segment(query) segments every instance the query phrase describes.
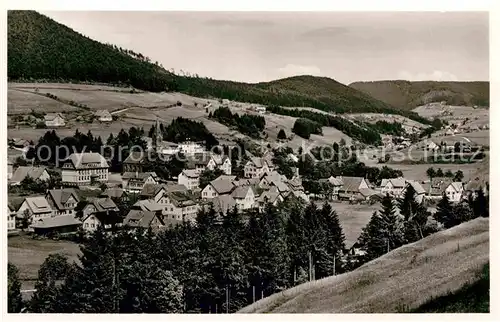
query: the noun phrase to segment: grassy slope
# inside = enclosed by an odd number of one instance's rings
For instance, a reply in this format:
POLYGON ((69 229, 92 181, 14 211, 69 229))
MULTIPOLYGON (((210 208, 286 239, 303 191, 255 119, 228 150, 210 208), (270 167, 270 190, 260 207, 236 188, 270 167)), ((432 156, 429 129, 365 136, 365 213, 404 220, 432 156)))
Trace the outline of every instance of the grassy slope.
POLYGON ((479 280, 474 283, 466 285, 456 292, 452 293, 433 299, 411 312, 413 313, 490 313, 490 298, 489 291, 490 287, 489 272, 489 264, 484 266, 484 267, 479 280))
POLYGON ((466 105, 470 106, 474 105, 485 106, 489 106, 489 82, 451 82, 419 81, 413 82, 401 80, 390 80, 386 81, 360 82, 354 82, 348 86, 361 91, 392 106, 403 109, 411 109, 417 106, 433 102, 447 101, 447 105, 466 105))
POLYGON ((322 110, 342 113, 349 112, 380 112, 410 115, 408 111, 398 111, 387 104, 359 91, 328 78, 308 76, 298 76, 264 83, 252 84, 215 80, 207 78, 184 77, 171 74, 160 66, 151 63, 142 55, 119 49, 111 45, 105 45, 84 36, 34 11, 8 11, 8 76, 10 80, 19 80, 40 79, 60 81, 83 81, 107 83, 126 83, 138 88, 150 91, 177 91, 200 97, 211 97, 224 98, 246 102, 287 106, 310 106, 322 110))
POLYGON ((257 302, 241 310, 239 313, 386 313, 414 310, 430 300, 456 291, 468 283, 476 281, 480 272, 489 260, 489 219, 479 218, 474 220, 430 236, 415 243, 401 247, 348 273, 300 285, 257 302))

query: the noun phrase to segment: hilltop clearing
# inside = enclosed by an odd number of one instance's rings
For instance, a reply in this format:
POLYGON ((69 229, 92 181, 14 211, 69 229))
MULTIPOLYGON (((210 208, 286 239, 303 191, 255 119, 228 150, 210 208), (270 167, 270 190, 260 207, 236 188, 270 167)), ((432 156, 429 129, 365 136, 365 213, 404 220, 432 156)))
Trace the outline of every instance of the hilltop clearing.
POLYGON ((415 309, 432 299, 457 290, 467 283, 480 279, 483 267, 489 260, 489 220, 485 218, 478 218, 450 229, 433 234, 417 242, 400 247, 370 262, 351 272, 303 284, 263 299, 239 311, 239 313, 388 313, 415 309))

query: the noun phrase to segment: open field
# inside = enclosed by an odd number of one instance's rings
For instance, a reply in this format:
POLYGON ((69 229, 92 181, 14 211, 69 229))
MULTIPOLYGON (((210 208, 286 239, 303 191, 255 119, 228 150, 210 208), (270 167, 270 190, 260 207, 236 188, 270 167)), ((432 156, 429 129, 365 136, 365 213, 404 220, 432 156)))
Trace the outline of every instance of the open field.
MULTIPOLYGON (((360 235, 362 230, 368 223, 374 211, 380 210, 380 204, 368 205, 352 205, 346 202, 329 202, 333 209, 337 212, 342 229, 345 236, 345 243, 347 248, 352 247, 360 235)), ((320 208, 325 201, 319 201, 316 203, 320 208)))
POLYGON ((239 311, 239 313, 393 313, 417 308, 431 299, 460 289, 463 285, 480 279, 483 268, 489 261, 489 218, 477 218, 477 219, 429 236, 417 242, 400 247, 350 272, 303 284, 263 299, 239 311))
POLYGON ((426 105, 417 107, 413 111, 423 117, 430 118, 438 117, 451 123, 456 123, 461 122, 467 118, 468 120, 467 125, 474 125, 481 126, 489 123, 489 109, 481 108, 476 108, 469 106, 452 106, 436 104, 426 105))
POLYGON ((79 110, 77 109, 79 108, 62 103, 47 97, 30 92, 16 90, 9 87, 8 92, 8 100, 7 112, 9 115, 18 114, 27 114, 32 111, 49 113, 54 112, 67 112, 79 110))
POLYGON ((376 123, 377 121, 398 122, 403 124, 408 127, 415 127, 420 129, 428 126, 418 122, 410 119, 400 115, 396 115, 376 113, 354 113, 352 114, 347 114, 346 117, 350 119, 353 119, 371 123, 376 123))
MULTIPOLYGON (((119 113, 120 119, 108 125, 97 123, 76 123, 71 120, 65 128, 56 129, 57 134, 62 137, 72 135, 77 127, 82 132, 92 131, 93 135, 100 135, 104 140, 111 133, 117 134, 122 128, 127 129, 133 126, 143 126, 146 132, 158 116, 162 123, 167 123, 178 117, 193 119, 202 122, 217 138, 227 140, 246 137, 242 134, 208 118, 208 114, 202 106, 210 102, 209 112, 215 110, 220 104, 217 100, 197 98, 180 93, 152 93, 146 92, 131 94, 128 89, 100 85, 9 83, 9 111, 15 113, 27 113, 33 109, 39 112, 57 111, 62 112, 77 112, 81 109, 64 104, 57 101, 35 93, 35 87, 41 93, 51 93, 65 100, 70 100, 87 105, 92 109, 107 109, 113 112, 127 107, 125 112, 119 113), (182 106, 166 107, 178 101, 182 102, 182 106), (37 100, 43 103, 38 104, 37 100)), ((316 145, 330 145, 343 139, 349 144, 352 142, 351 138, 334 128, 323 127, 323 135, 312 135, 310 140, 305 140, 292 134, 292 129, 296 118, 292 117, 267 113, 263 115, 266 121, 265 133, 269 136, 267 140, 273 145, 280 129, 284 129, 286 133, 291 139, 284 144, 295 150, 302 146, 307 147, 314 143, 316 145)), ((48 129, 34 129, 30 127, 21 127, 17 129, 9 129, 8 136, 18 138, 30 139, 36 142, 48 129)), ((237 102, 232 102, 228 105, 233 112, 255 114, 250 108, 256 104, 237 102)), ((316 112, 327 113, 315 109, 316 112)))
POLYGON ((8 238, 8 261, 16 265, 19 270, 21 280, 31 280, 37 278, 38 270, 40 266, 44 261, 48 255, 56 253, 68 256, 70 261, 76 261, 80 252, 78 244, 72 242, 60 240, 61 241, 56 241, 48 239, 41 240, 37 240, 25 235, 21 235, 8 238))
POLYGON ((468 133, 457 134, 452 136, 442 136, 436 135, 431 138, 437 144, 442 141, 448 142, 449 141, 456 141, 469 142, 469 139, 473 143, 483 146, 490 146, 490 130, 479 130, 481 131, 476 131, 468 133))

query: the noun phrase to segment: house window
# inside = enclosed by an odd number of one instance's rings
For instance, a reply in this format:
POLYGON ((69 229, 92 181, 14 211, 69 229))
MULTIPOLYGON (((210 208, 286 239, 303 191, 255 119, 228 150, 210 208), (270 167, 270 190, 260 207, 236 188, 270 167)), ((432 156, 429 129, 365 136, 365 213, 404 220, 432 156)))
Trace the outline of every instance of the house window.
POLYGON ((96 225, 92 223, 91 226, 91 228, 94 228, 95 226, 96 225))

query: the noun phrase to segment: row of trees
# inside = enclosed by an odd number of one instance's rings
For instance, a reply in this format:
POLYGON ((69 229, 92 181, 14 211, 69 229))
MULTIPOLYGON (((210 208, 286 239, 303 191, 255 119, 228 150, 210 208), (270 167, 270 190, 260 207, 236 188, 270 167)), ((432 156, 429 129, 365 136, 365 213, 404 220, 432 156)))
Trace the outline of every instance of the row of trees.
POLYGON ((257 115, 244 114, 240 116, 238 113, 232 113, 228 107, 221 106, 213 112, 209 112, 209 118, 212 118, 225 125, 230 126, 235 126, 238 130, 240 132, 249 136, 253 138, 260 138, 260 132, 264 131, 265 125, 265 119, 263 116, 257 115))
POLYGON ((427 176, 431 179, 436 178, 443 178, 443 177, 447 178, 451 178, 454 180, 452 181, 460 182, 463 180, 464 176, 463 172, 461 170, 457 170, 454 174, 449 168, 445 173, 440 167, 436 171, 433 167, 429 167, 426 172, 427 176))
MULTIPOLYGON (((48 312, 124 313, 233 312, 261 298, 310 279, 316 279, 343 272, 346 268, 341 258, 345 247, 343 234, 336 214, 327 203, 321 209, 312 204, 305 206, 292 200, 280 209, 269 205, 263 212, 253 211, 245 215, 234 210, 222 217, 212 209, 202 211, 198 214, 196 225, 186 223, 155 234, 151 231, 138 230, 134 232, 117 231, 110 235, 99 229, 81 245, 80 264, 70 263, 61 255, 50 255, 41 267, 35 287, 37 291, 27 306, 29 312, 48 312)), ((9 293, 9 300, 16 302, 16 289, 9 293)), ((19 312, 20 306, 14 302, 8 309, 19 312)), ((15 274, 9 270, 9 278, 16 284, 15 274)))
POLYGON ((300 118, 296 120, 292 129, 292 132, 303 138, 308 139, 309 139, 311 134, 317 134, 322 135, 322 128, 321 124, 317 123, 314 121, 304 118, 300 118))
POLYGON ((362 258, 362 262, 369 261, 405 244, 414 242, 442 229, 447 229, 478 217, 489 217, 489 197, 485 195, 481 188, 466 200, 453 205, 445 193, 443 195, 437 206, 437 211, 433 214, 429 213, 423 204, 418 202, 415 197, 415 191, 410 185, 401 199, 395 200, 388 195, 382 199, 382 210, 373 214, 369 222, 362 232, 358 240, 360 247, 366 250, 366 255, 362 258))

